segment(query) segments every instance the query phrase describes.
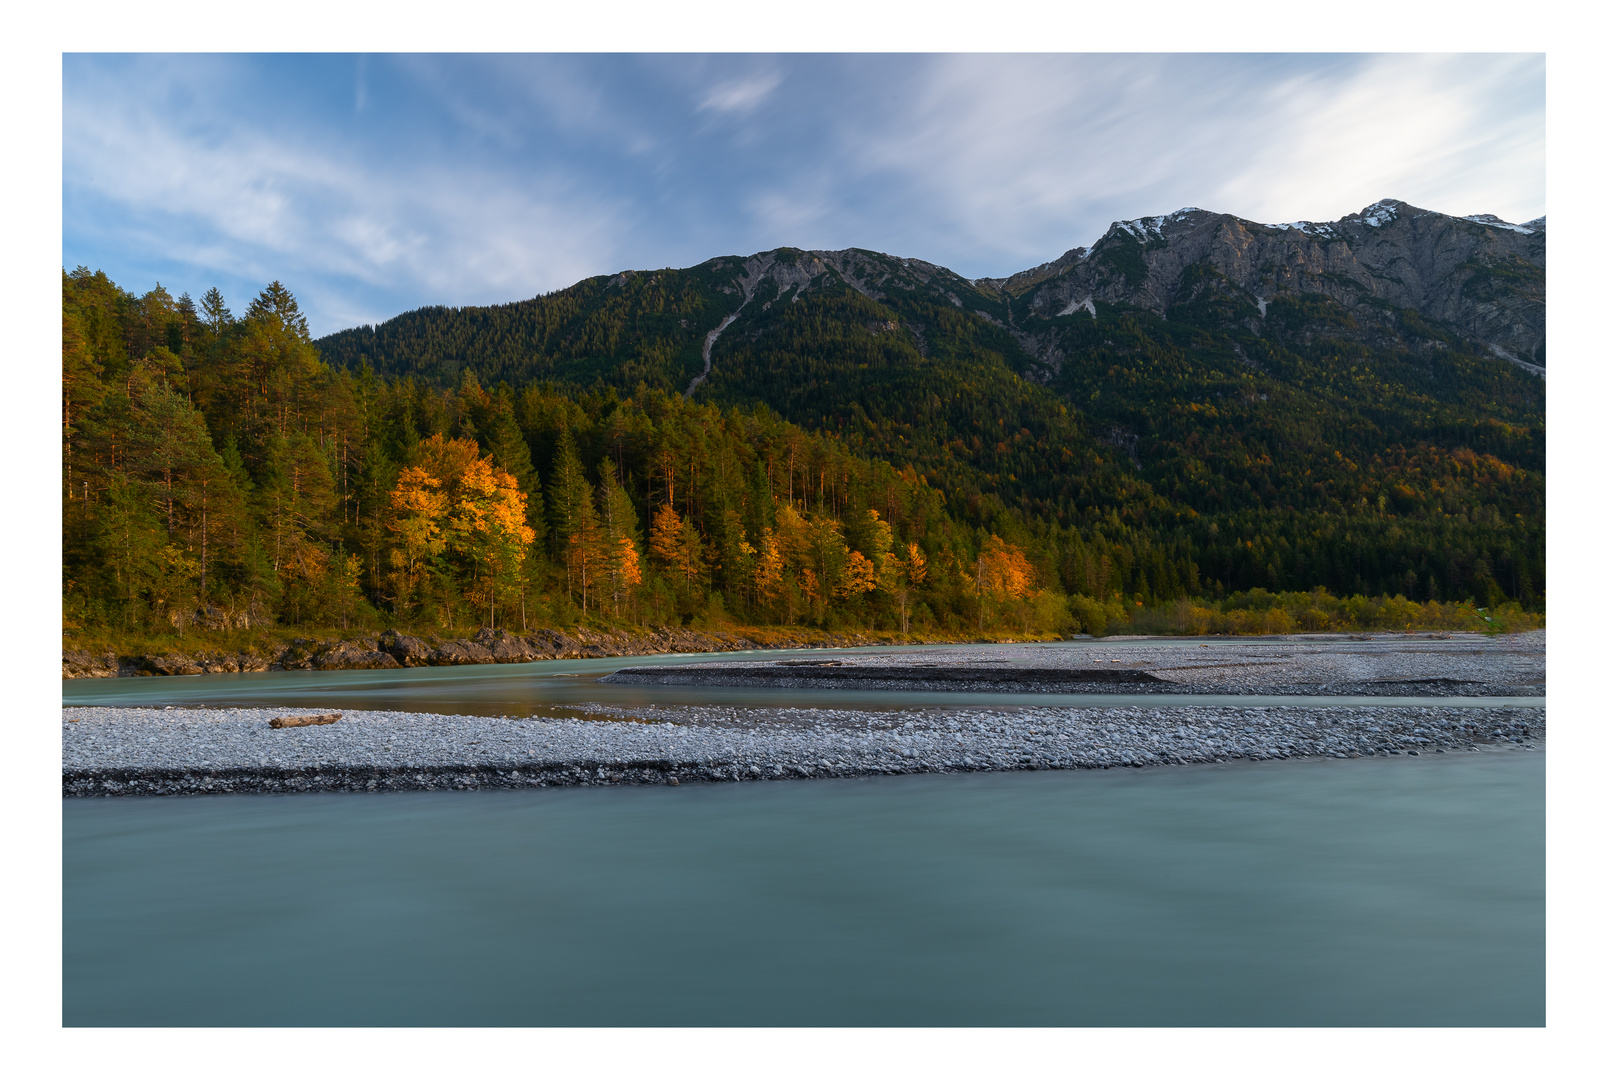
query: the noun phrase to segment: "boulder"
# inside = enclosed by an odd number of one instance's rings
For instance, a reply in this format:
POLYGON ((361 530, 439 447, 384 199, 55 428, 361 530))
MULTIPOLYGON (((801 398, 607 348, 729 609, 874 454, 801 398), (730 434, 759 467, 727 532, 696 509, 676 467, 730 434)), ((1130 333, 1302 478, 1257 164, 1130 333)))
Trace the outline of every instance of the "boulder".
POLYGON ((202 667, 194 658, 182 653, 159 655, 136 658, 136 664, 143 669, 157 675, 195 675, 204 673, 202 667))
POLYGON ((312 660, 314 667, 320 670, 354 670, 400 668, 402 664, 390 653, 373 648, 370 642, 337 642, 315 655, 312 660))
POLYGON ((314 670, 313 656, 327 647, 326 643, 300 638, 292 640, 290 644, 283 649, 271 665, 272 669, 295 670, 314 670))
POLYGON ((435 663, 435 650, 421 639, 402 634, 394 630, 389 630, 380 636, 377 644, 379 649, 390 655, 402 665, 408 667, 427 666, 435 663))
POLYGON ((471 641, 456 639, 444 643, 434 652, 434 662, 439 665, 455 665, 489 663, 496 662, 490 649, 471 641))
POLYGON ((116 677, 119 667, 115 653, 93 654, 83 650, 63 650, 62 678, 89 678, 116 677))
POLYGON ((198 654, 196 658, 197 663, 205 674, 224 673, 233 673, 241 671, 239 657, 225 654, 198 654))
POLYGON ((488 650, 497 663, 522 663, 542 658, 547 654, 537 644, 524 638, 501 631, 494 631, 483 627, 474 639, 474 643, 488 650))

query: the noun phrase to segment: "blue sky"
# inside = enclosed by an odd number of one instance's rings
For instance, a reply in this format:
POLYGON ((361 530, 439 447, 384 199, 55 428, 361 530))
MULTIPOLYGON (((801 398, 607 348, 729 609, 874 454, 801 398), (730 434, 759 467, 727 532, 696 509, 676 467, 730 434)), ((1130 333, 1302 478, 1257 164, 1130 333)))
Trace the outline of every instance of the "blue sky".
POLYGON ((200 292, 216 284, 238 312, 267 281, 281 279, 299 298, 316 335, 427 305, 501 303, 621 269, 679 266, 786 245, 810 248, 862 247, 930 260, 972 277, 1010 274, 1096 240, 1113 221, 1198 206, 1268 222, 1333 219, 1385 196, 1456 214, 1488 212, 1516 222, 1545 214, 1545 63, 1539 54, 1390 55, 837 55, 67 56, 63 60, 63 265, 105 269, 124 288, 200 292))

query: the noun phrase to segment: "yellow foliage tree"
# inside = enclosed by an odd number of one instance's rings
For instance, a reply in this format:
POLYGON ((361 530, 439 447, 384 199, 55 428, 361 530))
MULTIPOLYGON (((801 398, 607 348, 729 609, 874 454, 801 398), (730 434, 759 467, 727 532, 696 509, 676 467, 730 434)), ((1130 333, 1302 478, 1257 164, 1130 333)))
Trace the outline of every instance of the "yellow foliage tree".
POLYGON ((526 521, 526 498, 512 474, 494 468, 489 458, 475 458, 466 462, 459 476, 450 522, 449 546, 463 554, 473 565, 469 591, 472 601, 489 609, 491 627, 495 630, 497 595, 518 587, 522 565, 536 534, 526 521))
POLYGON ((522 567, 535 534, 526 521, 526 498, 514 476, 495 468, 489 458, 482 458, 474 441, 435 436, 421 443, 414 463, 402 469, 391 495, 389 529, 396 541, 391 549, 392 581, 399 611, 418 605, 432 571, 449 577, 453 569, 442 562, 443 554, 459 555, 467 572, 464 590, 472 602, 487 608, 494 629, 498 597, 518 587, 522 567))
POLYGON ((762 528, 754 566, 754 588, 763 603, 770 604, 780 595, 785 564, 785 557, 780 543, 775 533, 770 528, 762 528))
POLYGON ((876 586, 876 568, 872 561, 858 551, 850 550, 837 586, 837 594, 847 599, 872 591, 876 586))
POLYGON ((390 550, 393 601, 401 612, 416 606, 429 572, 430 563, 445 550, 446 545, 442 524, 448 507, 448 495, 441 490, 442 481, 416 465, 402 468, 391 497, 391 517, 388 529, 395 537, 397 545, 390 550))

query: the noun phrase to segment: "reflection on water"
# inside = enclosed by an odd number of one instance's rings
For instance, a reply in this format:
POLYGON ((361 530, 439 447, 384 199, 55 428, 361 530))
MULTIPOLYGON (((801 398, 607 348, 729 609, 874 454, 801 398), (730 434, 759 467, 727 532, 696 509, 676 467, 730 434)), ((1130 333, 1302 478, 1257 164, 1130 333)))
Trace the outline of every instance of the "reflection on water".
MULTIPOLYGON (((772 650, 715 654, 685 654, 375 671, 273 672, 202 676, 63 680, 63 705, 204 706, 232 707, 273 706, 419 711, 461 715, 535 716, 579 702, 601 702, 625 706, 651 704, 885 709, 931 706, 1043 705, 1047 706, 1328 705, 1545 706, 1545 698, 1467 698, 1133 694, 958 693, 946 691, 908 691, 618 686, 596 680, 623 667, 896 652, 916 652, 953 646, 900 646, 837 650, 772 650)), ((1052 643, 1042 649, 1085 648, 1081 643, 1052 643)), ((1103 654, 1119 647, 1102 643, 1103 654)))
POLYGON ((838 781, 499 792, 64 800, 64 1016, 68 1025, 1539 1025, 1544 1023, 1543 754, 1506 753, 1093 772, 916 776, 838 781))

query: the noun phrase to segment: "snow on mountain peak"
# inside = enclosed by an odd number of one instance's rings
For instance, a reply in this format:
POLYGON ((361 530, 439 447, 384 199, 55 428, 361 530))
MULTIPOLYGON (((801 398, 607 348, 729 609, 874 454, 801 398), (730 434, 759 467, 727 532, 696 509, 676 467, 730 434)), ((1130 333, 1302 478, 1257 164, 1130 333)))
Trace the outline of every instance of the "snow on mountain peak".
POLYGON ((1164 227, 1169 223, 1177 221, 1192 213, 1204 213, 1197 207, 1185 207, 1166 215, 1115 222, 1113 228, 1120 228, 1144 242, 1153 238, 1159 239, 1163 237, 1164 227))
POLYGON ((1307 235, 1326 237, 1337 236, 1334 223, 1324 222, 1296 221, 1298 222, 1274 224, 1268 227, 1287 231, 1292 229, 1307 235))
POLYGON ((1165 221, 1166 217, 1151 217, 1116 222, 1113 228, 1120 228, 1143 242, 1153 237, 1158 239, 1162 237, 1162 225, 1165 221))
MULTIPOLYGON (((1523 225, 1517 225, 1509 223, 1491 214, 1464 215, 1464 220, 1490 227, 1514 231, 1524 235, 1530 235, 1537 230, 1529 226, 1536 224, 1536 222, 1527 223, 1523 225)), ((1535 220, 1544 227, 1544 218, 1535 220)))
POLYGON ((1373 227, 1380 227, 1396 220, 1399 215, 1399 201, 1386 199, 1373 204, 1362 211, 1360 216, 1362 221, 1366 224, 1373 227))

